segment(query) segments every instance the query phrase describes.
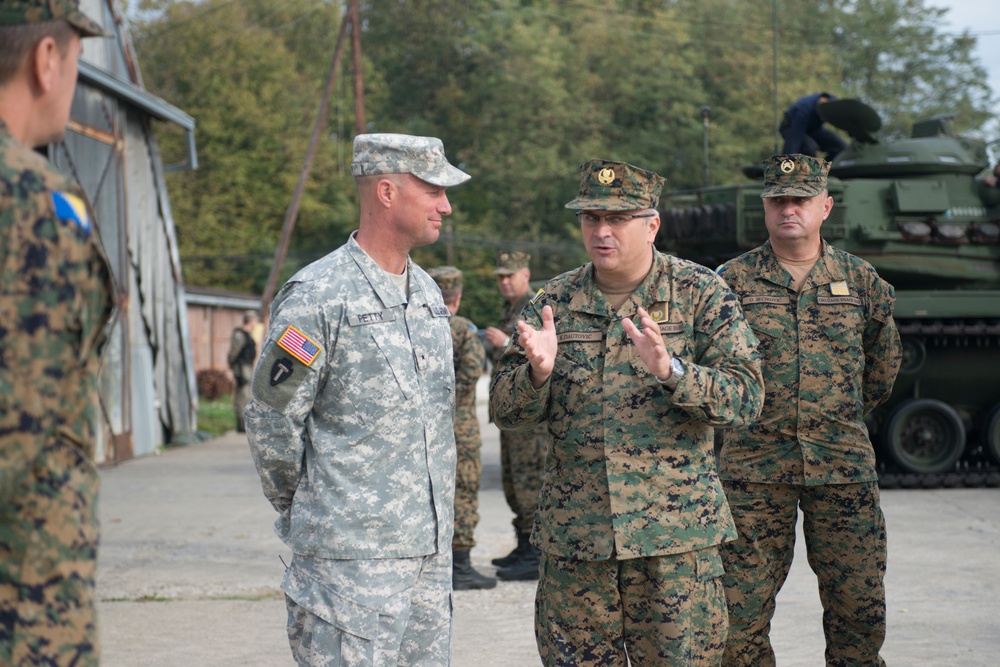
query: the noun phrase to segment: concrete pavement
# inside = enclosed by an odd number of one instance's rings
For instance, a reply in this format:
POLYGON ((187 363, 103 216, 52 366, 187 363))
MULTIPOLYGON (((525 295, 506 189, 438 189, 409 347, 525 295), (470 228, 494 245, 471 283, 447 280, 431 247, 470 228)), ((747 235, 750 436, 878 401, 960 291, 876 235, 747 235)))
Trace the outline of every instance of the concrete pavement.
MULTIPOLYGON (((278 584, 290 553, 271 532, 275 514, 262 495, 243 435, 232 432, 220 438, 103 469, 100 508, 103 534, 98 567, 99 608, 104 667, 264 667, 293 665, 284 630, 285 610, 278 584)), ((883 501, 889 536, 889 569, 887 577, 889 629, 882 655, 890 666, 991 667, 999 663, 1000 643, 1000 489, 884 490, 883 501)), ((453 666, 458 667, 521 667, 539 665, 533 637, 533 582, 502 582, 493 591, 462 591, 455 594, 453 666)), ((814 580, 801 545, 788 580, 781 593, 771 631, 779 667, 823 665, 821 610, 814 580)), ((483 572, 493 572, 490 559, 507 553, 516 543, 500 485, 498 432, 485 418, 485 384, 480 384, 480 416, 484 439, 480 521, 472 562, 483 572)))

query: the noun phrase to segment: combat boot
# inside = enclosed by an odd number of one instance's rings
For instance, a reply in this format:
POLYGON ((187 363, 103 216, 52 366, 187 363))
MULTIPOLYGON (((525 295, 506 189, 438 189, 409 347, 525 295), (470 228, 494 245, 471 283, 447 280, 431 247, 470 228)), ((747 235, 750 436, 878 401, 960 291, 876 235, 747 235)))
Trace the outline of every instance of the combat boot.
POLYGON ((509 581, 521 581, 538 580, 539 576, 540 556, 541 552, 538 548, 528 544, 527 548, 523 551, 521 557, 510 565, 497 571, 497 577, 502 580, 509 581))
POLYGON ((453 590, 468 590, 491 589, 497 585, 496 579, 482 575, 472 567, 470 560, 470 550, 454 550, 453 555, 453 590))
POLYGON ((530 545, 530 533, 525 533, 517 532, 518 545, 506 556, 492 559, 492 564, 500 568, 509 567, 521 558, 521 556, 530 545))

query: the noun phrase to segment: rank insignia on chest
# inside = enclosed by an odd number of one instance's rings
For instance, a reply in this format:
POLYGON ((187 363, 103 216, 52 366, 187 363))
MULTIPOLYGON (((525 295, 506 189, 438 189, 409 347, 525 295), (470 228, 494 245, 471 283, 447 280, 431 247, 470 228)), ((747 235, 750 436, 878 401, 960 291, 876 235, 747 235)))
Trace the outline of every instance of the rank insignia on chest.
POLYGON ((837 282, 830 283, 830 291, 831 295, 836 296, 846 296, 850 294, 850 292, 846 281, 839 281, 837 282))
POLYGON ((665 302, 657 302, 647 309, 648 315, 656 322, 662 322, 668 320, 668 304, 665 302))
POLYGON ((299 330, 293 326, 289 326, 277 341, 277 345, 307 366, 311 366, 321 351, 321 347, 309 338, 299 330))

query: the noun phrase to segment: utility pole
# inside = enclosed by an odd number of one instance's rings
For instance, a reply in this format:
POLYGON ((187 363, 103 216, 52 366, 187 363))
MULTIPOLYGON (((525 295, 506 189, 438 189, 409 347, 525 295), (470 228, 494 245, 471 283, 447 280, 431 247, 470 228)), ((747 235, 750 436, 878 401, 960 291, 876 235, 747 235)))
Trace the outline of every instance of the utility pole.
POLYGON ((703 187, 709 186, 709 121, 711 109, 709 106, 701 106, 700 111, 702 116, 703 128, 703 187))
POLYGON ((269 309, 277 288, 277 284, 300 207, 301 201, 321 134, 325 125, 333 89, 340 66, 344 40, 349 28, 353 33, 353 45, 356 125, 357 133, 363 133, 366 124, 363 98, 358 90, 363 90, 360 71, 361 51, 358 0, 350 0, 348 8, 341 25, 319 108, 298 181, 286 214, 272 265, 261 300, 260 317, 262 322, 267 322, 269 317, 269 309))

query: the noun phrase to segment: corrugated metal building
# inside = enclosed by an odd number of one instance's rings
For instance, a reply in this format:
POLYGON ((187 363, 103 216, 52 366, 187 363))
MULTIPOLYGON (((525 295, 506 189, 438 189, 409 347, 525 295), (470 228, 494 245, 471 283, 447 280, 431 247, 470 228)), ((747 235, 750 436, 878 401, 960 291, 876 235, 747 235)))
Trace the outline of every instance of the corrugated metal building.
POLYGON ((155 120, 178 124, 188 132, 188 168, 196 167, 193 118, 144 90, 127 32, 111 0, 80 0, 81 9, 115 35, 110 39, 85 39, 69 127, 63 142, 48 147, 50 159, 80 182, 93 205, 100 233, 114 272, 118 290, 119 307, 101 369, 101 416, 98 426, 97 463, 112 463, 151 452, 177 435, 196 431, 197 397, 181 268, 162 164, 152 126, 155 120))

